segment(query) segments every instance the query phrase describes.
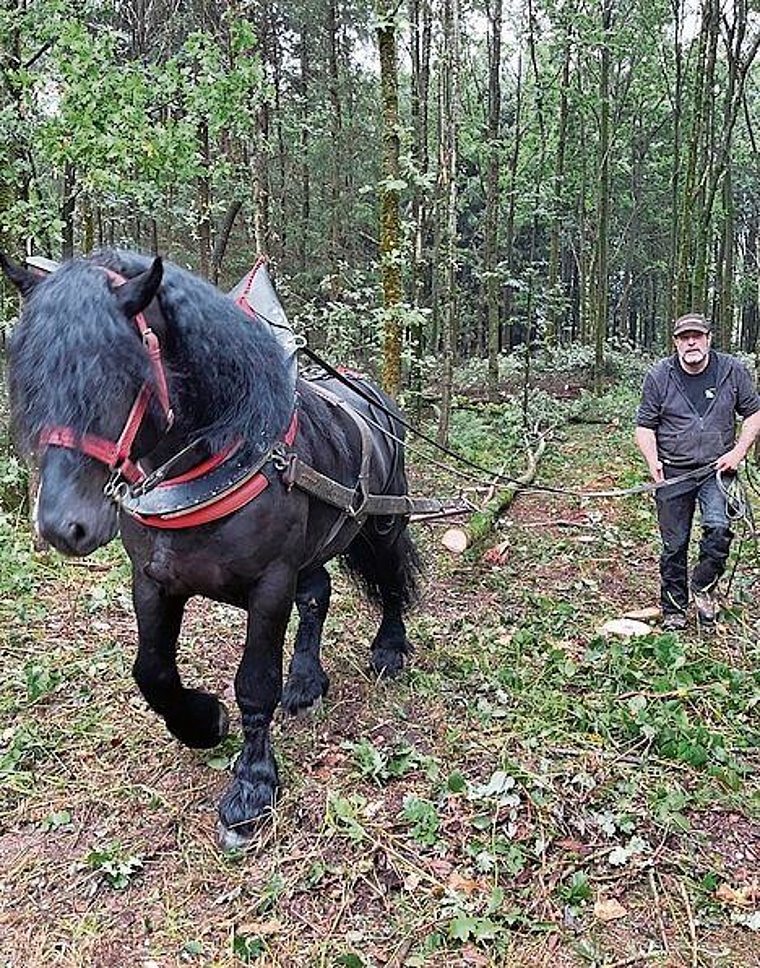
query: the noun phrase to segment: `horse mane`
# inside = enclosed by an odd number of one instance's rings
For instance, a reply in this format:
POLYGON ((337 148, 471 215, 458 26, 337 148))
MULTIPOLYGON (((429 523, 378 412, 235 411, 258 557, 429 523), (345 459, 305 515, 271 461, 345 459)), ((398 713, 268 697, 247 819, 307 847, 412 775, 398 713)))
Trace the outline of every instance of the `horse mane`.
MULTIPOLYGON (((131 322, 127 327, 112 295, 112 282, 98 267, 107 267, 129 278, 147 270, 153 261, 149 256, 120 250, 102 250, 84 259, 71 260, 36 286, 27 299, 21 321, 12 334, 9 351, 14 430, 21 445, 30 450, 43 427, 64 424, 81 433, 113 424, 114 407, 124 417, 142 383, 153 378, 138 332, 131 322)), ((260 452, 285 430, 294 404, 281 349, 268 330, 248 318, 234 303, 211 284, 167 261, 157 299, 167 324, 162 349, 178 433, 205 437, 210 447, 217 450, 240 436, 260 452)))

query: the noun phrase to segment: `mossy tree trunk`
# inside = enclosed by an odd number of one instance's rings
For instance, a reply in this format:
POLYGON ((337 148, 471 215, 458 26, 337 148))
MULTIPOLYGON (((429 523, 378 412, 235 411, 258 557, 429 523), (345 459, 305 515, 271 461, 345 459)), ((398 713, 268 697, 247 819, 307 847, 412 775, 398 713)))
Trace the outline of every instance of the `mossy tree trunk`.
POLYGON ((444 445, 448 442, 453 384, 453 366, 457 324, 457 300, 456 289, 457 267, 457 200, 458 109, 459 31, 459 0, 443 0, 443 76, 441 81, 440 164, 439 182, 442 202, 444 243, 441 247, 442 264, 439 268, 442 285, 442 319, 443 357, 441 369, 441 398, 437 437, 439 443, 444 445))
POLYGON ((500 283, 497 271, 500 196, 501 122, 501 82, 502 0, 493 0, 489 12, 489 40, 488 57, 489 77, 488 100, 488 149, 486 183, 486 207, 484 249, 484 267, 488 329, 488 393, 491 401, 498 397, 498 368, 500 313, 499 295, 500 283))
POLYGON ((401 385, 401 364, 402 332, 400 308, 403 299, 401 223, 399 205, 400 166, 399 161, 400 148, 399 125, 396 6, 387 0, 378 0, 378 21, 377 36, 380 59, 383 155, 382 176, 380 192, 380 267, 384 314, 383 387, 391 396, 397 395, 401 385))

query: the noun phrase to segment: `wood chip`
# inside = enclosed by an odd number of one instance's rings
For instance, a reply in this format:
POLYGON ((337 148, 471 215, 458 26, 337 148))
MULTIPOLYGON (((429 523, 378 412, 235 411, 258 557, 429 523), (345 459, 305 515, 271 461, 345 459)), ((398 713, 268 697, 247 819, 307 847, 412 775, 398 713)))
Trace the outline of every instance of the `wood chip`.
POLYGON ((627 618, 609 620, 603 624, 598 630, 599 634, 604 635, 612 635, 624 638, 628 638, 648 635, 652 633, 652 628, 646 623, 627 618))
POLYGON ((600 921, 607 922, 623 918, 628 915, 627 909, 614 898, 600 898, 595 901, 593 912, 595 917, 600 921))

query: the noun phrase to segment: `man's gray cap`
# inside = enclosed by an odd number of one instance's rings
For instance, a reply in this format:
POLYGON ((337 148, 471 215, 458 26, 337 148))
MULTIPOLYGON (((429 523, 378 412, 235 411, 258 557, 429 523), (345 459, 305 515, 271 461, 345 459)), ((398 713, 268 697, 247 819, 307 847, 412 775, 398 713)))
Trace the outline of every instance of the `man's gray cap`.
POLYGON ((679 316, 673 325, 673 336, 679 336, 683 333, 712 333, 712 323, 700 313, 687 313, 683 316, 679 316))
POLYGON ((702 314, 693 312, 680 316, 675 322, 673 332, 673 336, 677 336, 684 332, 695 331, 707 334, 712 331, 711 322, 702 314))

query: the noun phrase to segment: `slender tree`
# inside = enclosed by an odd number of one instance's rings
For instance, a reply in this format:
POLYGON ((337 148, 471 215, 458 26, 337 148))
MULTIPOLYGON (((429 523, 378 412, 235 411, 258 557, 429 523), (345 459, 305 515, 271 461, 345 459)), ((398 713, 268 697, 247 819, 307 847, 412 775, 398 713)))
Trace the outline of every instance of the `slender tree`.
POLYGON ((381 102, 382 106, 383 176, 380 187, 380 252, 384 315, 383 387, 390 395, 397 395, 401 385, 401 359, 402 331, 400 309, 403 298, 403 286, 401 260, 402 248, 401 225, 399 205, 400 173, 399 153, 400 155, 396 21, 399 4, 391 0, 378 0, 378 17, 377 38, 380 59, 381 102))
POLYGON ((498 366, 500 315, 499 293, 500 289, 497 270, 498 254, 498 236, 500 201, 500 175, 502 148, 500 141, 501 125, 501 60, 503 0, 491 0, 488 9, 489 29, 488 62, 487 166, 486 185, 486 210, 484 240, 484 274, 486 282, 486 301, 488 325, 488 391, 490 399, 495 400, 498 394, 498 366))
POLYGON ((457 298, 456 289, 457 267, 457 204, 458 200, 457 167, 459 124, 459 67, 460 21, 459 0, 444 0, 442 12, 443 18, 441 99, 439 180, 443 213, 444 243, 441 247, 442 264, 439 268, 442 281, 443 309, 442 317, 443 359, 441 370, 441 392, 440 413, 437 435, 439 443, 444 444, 448 441, 453 381, 453 363, 456 339, 457 319, 457 298))

